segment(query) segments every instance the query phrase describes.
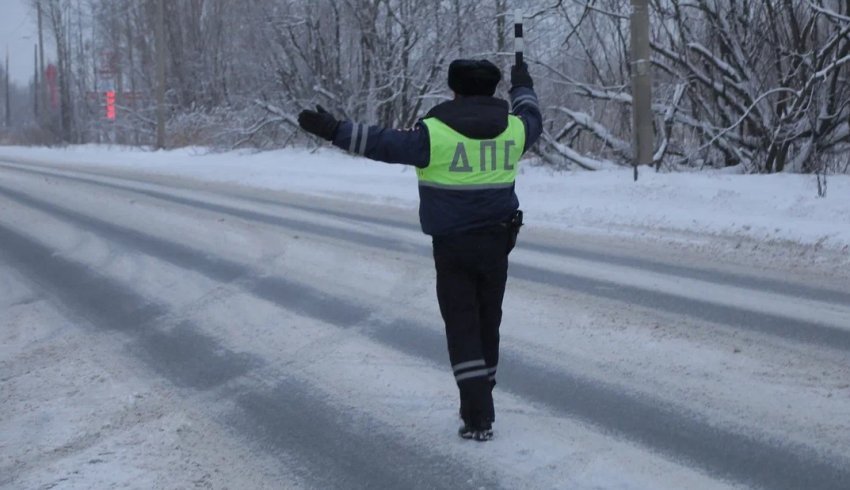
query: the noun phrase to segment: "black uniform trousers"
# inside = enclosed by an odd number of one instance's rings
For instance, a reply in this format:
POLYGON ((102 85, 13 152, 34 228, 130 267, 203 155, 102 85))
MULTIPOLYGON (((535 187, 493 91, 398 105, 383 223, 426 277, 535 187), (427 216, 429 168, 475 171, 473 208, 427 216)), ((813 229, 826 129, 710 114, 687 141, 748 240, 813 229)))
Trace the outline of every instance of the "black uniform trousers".
POLYGON ((465 423, 476 426, 485 425, 495 420, 492 392, 495 382, 499 356, 499 329, 502 317, 502 304, 507 279, 508 259, 515 237, 507 226, 496 226, 491 228, 433 237, 433 248, 437 278, 437 296, 445 326, 449 355, 460 394, 460 414, 465 423))

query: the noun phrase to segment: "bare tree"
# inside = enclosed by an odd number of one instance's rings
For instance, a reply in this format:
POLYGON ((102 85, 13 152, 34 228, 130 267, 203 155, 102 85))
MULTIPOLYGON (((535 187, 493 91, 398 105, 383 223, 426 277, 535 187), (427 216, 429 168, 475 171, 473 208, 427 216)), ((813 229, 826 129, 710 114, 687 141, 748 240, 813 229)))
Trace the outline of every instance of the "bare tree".
POLYGON ((70 12, 71 5, 69 0, 37 0, 37 5, 41 7, 41 12, 45 16, 48 30, 53 38, 56 50, 57 58, 59 103, 60 107, 60 132, 62 140, 66 142, 74 142, 73 111, 71 96, 71 51, 69 46, 71 37, 70 12))
MULTIPOLYGON (((850 138, 847 125, 850 114, 850 86, 847 82, 850 48, 850 3, 836 1, 806 2, 747 0, 699 0, 691 1, 653 0, 653 63, 658 74, 653 106, 659 138, 654 160, 670 167, 739 165, 751 172, 814 171, 815 155, 834 154, 846 151, 850 138)), ((587 107, 631 106, 632 98, 617 67, 628 66, 620 51, 621 27, 625 20, 614 2, 599 2, 561 12, 572 26, 583 18, 590 28, 577 30, 577 42, 586 53, 596 53, 585 60, 592 72, 584 80, 552 65, 546 67, 585 101, 572 103, 587 107)), ((594 120, 593 112, 558 109, 571 119, 553 141, 561 144, 566 137, 586 155, 591 152, 601 161, 623 162, 627 155, 622 143, 623 127, 609 118, 594 120), (576 132, 594 137, 576 141, 576 132)))
MULTIPOLYGON (((165 105, 170 145, 195 144, 267 147, 285 145, 304 136, 295 130, 295 113, 318 102, 340 116, 398 127, 410 126, 432 106, 450 95, 445 83, 445 67, 456 57, 486 57, 509 69, 507 1, 447 0, 244 0, 236 9, 230 0, 178 0, 165 2, 165 105)), ((841 170, 836 163, 850 147, 850 4, 845 0, 650 0, 653 94, 651 109, 655 137, 652 163, 666 169, 734 166, 750 172, 841 170)), ((536 152, 548 164, 592 169, 629 165, 635 157, 630 141, 632 104, 628 0, 520 0, 509 5, 526 11, 527 56, 546 115, 546 129, 536 152)), ((38 4, 55 45, 60 78, 61 114, 56 120, 65 141, 112 140, 152 144, 156 135, 156 0, 31 0, 35 14, 38 4), (105 122, 100 92, 106 81, 104 58, 112 61, 111 82, 117 91, 118 119, 105 122)))

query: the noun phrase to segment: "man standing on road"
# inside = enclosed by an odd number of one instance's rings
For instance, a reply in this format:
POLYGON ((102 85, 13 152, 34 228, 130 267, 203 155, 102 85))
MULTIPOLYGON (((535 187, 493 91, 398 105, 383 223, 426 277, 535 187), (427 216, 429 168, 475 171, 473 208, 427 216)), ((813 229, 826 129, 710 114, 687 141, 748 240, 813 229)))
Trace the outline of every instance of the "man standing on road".
POLYGON ((297 118, 301 127, 345 150, 379 161, 417 166, 420 200, 420 219, 423 232, 432 236, 437 282, 437 296, 445 327, 450 359, 460 395, 460 414, 464 424, 458 431, 461 438, 482 441, 492 439, 495 416, 492 396, 499 356, 499 329, 508 268, 508 256, 514 245, 523 219, 514 187, 519 160, 542 133, 542 117, 526 63, 511 68, 511 112, 506 101, 493 97, 501 76, 499 68, 487 60, 454 60, 449 67, 448 84, 455 94, 455 99, 435 106, 412 130, 396 130, 338 120, 318 106, 316 111, 302 111, 297 118))

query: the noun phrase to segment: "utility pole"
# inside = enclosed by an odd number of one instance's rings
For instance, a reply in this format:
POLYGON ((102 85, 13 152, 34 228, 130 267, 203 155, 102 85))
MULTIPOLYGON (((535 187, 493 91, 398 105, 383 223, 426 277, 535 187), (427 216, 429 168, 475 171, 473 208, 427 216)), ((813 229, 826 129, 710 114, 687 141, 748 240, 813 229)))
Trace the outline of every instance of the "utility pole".
POLYGON ((35 120, 38 121, 39 119, 39 86, 40 88, 39 79, 38 56, 38 46, 37 43, 34 47, 34 83, 33 92, 34 114, 35 120))
POLYGON ((649 13, 648 0, 631 0, 632 10, 630 24, 631 56, 631 71, 633 98, 633 120, 634 180, 638 180, 638 166, 652 164, 654 141, 652 107, 651 109, 652 91, 650 47, 649 38, 649 13))
POLYGON ((165 146, 165 45, 164 32, 164 0, 157 0, 157 19, 156 34, 157 76, 157 128, 156 145, 157 149, 163 149, 165 146))
POLYGON ((5 84, 5 124, 6 128, 11 128, 11 119, 10 96, 10 86, 9 63, 9 51, 7 45, 6 49, 5 72, 6 77, 5 84))
POLYGON ((37 97, 42 111, 46 113, 46 84, 42 82, 45 75, 43 38, 42 17, 42 9, 40 0, 39 0, 37 4, 38 32, 38 51, 39 49, 37 69, 39 77, 42 81, 40 89, 37 93, 37 97))

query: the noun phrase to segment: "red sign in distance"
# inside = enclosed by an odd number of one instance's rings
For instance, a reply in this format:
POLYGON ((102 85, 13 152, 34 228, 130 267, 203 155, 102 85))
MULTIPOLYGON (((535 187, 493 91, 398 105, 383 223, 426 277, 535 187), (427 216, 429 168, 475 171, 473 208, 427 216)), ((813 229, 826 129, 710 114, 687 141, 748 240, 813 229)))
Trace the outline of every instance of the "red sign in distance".
POLYGON ((116 119, 116 106, 115 108, 116 95, 115 91, 106 91, 106 115, 107 119, 112 120, 116 119))

